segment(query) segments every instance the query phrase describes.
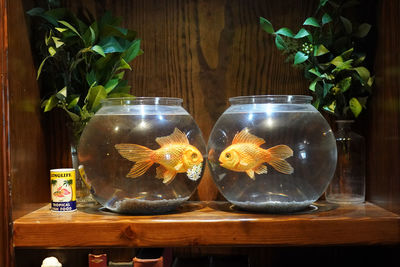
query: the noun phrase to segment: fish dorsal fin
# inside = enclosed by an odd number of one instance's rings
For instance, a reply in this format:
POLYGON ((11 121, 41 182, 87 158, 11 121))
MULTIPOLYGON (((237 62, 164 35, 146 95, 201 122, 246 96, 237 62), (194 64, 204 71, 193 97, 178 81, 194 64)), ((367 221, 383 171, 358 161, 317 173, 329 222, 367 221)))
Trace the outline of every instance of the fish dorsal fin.
POLYGON ((177 128, 175 128, 172 134, 168 136, 163 137, 159 137, 154 140, 161 146, 161 147, 166 145, 179 143, 182 144, 189 144, 189 142, 187 136, 177 128))
POLYGON ((265 140, 249 133, 249 129, 245 128, 238 133, 237 133, 233 139, 232 144, 243 143, 250 143, 259 146, 265 143, 265 140))

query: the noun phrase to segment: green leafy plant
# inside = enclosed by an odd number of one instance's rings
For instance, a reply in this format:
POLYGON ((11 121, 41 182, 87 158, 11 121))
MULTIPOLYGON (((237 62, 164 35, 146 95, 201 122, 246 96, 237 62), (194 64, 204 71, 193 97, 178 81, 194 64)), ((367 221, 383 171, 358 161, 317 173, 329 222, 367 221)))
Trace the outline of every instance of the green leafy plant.
POLYGON ((121 27, 121 19, 114 17, 107 11, 99 20, 86 19, 86 23, 70 11, 64 8, 45 10, 41 8, 35 8, 27 12, 31 16, 37 18, 37 28, 41 37, 38 41, 37 45, 39 53, 42 58, 37 73, 37 78, 42 80, 43 97, 42 106, 45 113, 56 108, 62 108, 72 120, 72 126, 75 137, 79 137, 85 125, 100 107, 100 103, 103 99, 113 97, 131 97, 130 87, 123 78, 126 70, 131 70, 130 62, 143 52, 140 48, 140 40, 136 38, 136 32, 121 27))
POLYGON ((295 33, 290 29, 285 27, 275 31, 272 24, 266 19, 260 16, 260 23, 264 31, 274 36, 276 47, 287 56, 287 61, 292 62, 296 66, 304 69, 305 78, 310 81, 309 88, 315 96, 313 104, 317 109, 322 109, 342 119, 357 118, 366 106, 366 101, 371 92, 371 87, 374 81, 364 62, 366 55, 360 49, 360 45, 369 33, 371 25, 364 23, 357 25, 342 15, 344 9, 360 4, 353 0, 336 2, 329 0, 320 0, 315 15, 306 19, 300 29, 295 33))

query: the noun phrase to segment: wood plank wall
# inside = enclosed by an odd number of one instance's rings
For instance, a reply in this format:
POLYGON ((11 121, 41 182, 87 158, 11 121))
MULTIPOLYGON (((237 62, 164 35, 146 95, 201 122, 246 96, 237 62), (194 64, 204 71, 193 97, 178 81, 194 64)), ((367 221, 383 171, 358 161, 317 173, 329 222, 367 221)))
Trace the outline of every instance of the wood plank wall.
MULTIPOLYGON (((316 1, 298 1, 295 8, 286 8, 293 5, 293 1, 235 0, 202 0, 198 1, 186 0, 163 1, 157 0, 123 1, 92 0, 93 1, 70 1, 66 3, 75 10, 86 6, 92 13, 103 14, 106 9, 124 18, 124 26, 136 29, 141 40, 144 54, 135 60, 133 67, 134 71, 129 75, 129 81, 132 86, 132 94, 139 96, 170 96, 183 98, 184 106, 197 122, 202 131, 206 141, 215 122, 228 106, 228 98, 240 95, 265 94, 308 94, 307 90, 308 86, 302 77, 301 71, 294 70, 290 64, 283 63, 284 59, 274 46, 273 39, 261 30, 258 20, 259 16, 266 16, 278 26, 288 26, 301 25, 306 14, 311 14, 315 7, 316 1)), ((207 169, 198 190, 198 198, 202 200, 211 200, 217 198, 217 190, 207 169)))
POLYGON ((367 190, 368 198, 375 203, 380 205, 399 214, 400 212, 400 94, 400 34, 398 27, 400 24, 400 1, 391 0, 389 1, 379 1, 377 23, 377 42, 375 56, 375 65, 376 85, 369 110, 368 131, 366 134, 367 138, 368 163, 367 190))
POLYGON ((9 91, 7 75, 8 75, 7 62, 7 51, 8 47, 7 36, 7 22, 6 5, 4 0, 0 0, 0 5, 0 110, 1 114, 0 121, 1 124, 0 129, 0 147, 1 151, 0 156, 0 230, 0 266, 9 266, 12 260, 11 258, 13 254, 12 247, 10 226, 9 222, 11 221, 11 213, 10 204, 11 200, 9 196, 9 175, 10 165, 8 141, 9 121, 9 105, 7 101, 9 91))
POLYGON ((40 108, 40 97, 32 53, 30 47, 30 30, 27 24, 26 15, 27 8, 23 4, 21 0, 7 1, 8 15, 8 76, 10 92, 8 97, 9 109, 9 126, 10 171, 12 194, 13 219, 31 210, 31 206, 41 202, 47 202, 50 200, 49 177, 49 170, 47 160, 45 139, 49 136, 43 126, 43 117, 40 108))

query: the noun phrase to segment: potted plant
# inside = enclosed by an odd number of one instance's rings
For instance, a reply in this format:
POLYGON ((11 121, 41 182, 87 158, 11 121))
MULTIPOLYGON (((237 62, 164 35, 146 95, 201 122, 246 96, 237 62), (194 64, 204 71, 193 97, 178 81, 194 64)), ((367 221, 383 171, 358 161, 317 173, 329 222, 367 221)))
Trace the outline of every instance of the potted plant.
MULTIPOLYGON (((34 24, 39 36, 36 43, 36 48, 41 58, 37 73, 37 78, 42 80, 41 89, 43 97, 42 106, 45 113, 56 108, 64 110, 70 119, 68 126, 71 133, 71 147, 74 169, 78 168, 76 153, 76 147, 84 127, 99 108, 103 99, 115 97, 133 97, 130 93, 130 87, 124 77, 125 72, 132 69, 129 63, 142 53, 140 42, 135 31, 127 29, 121 27, 121 19, 113 16, 109 11, 96 21, 89 13, 88 17, 79 18, 72 12, 64 8, 57 8, 46 10, 42 8, 35 8, 26 12, 35 19, 34 24)), ((90 195, 77 190, 77 194, 90 195)))
POLYGON ((290 29, 285 27, 275 31, 273 25, 266 19, 260 16, 260 23, 264 31, 274 36, 275 46, 287 56, 287 61, 292 62, 294 66, 304 71, 304 77, 310 81, 309 89, 314 96, 313 105, 318 109, 323 110, 336 117, 338 124, 338 129, 336 133, 338 153, 338 162, 336 174, 326 194, 327 199, 333 202, 363 202, 365 197, 365 148, 364 139, 350 130, 349 124, 359 117, 360 113, 366 109, 366 102, 371 93, 371 89, 374 79, 365 64, 366 55, 362 50, 362 45, 371 28, 367 23, 356 24, 342 14, 345 9, 360 4, 356 1, 346 1, 320 0, 314 15, 305 19, 301 27, 296 33, 290 29))

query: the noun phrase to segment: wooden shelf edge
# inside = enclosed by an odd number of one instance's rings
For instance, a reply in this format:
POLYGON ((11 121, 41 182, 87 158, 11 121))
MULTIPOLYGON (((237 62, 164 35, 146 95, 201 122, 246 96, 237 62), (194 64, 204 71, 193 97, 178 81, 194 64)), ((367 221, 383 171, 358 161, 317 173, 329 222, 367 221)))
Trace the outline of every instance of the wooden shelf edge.
POLYGON ((259 214, 236 210, 227 202, 191 202, 184 205, 177 212, 163 215, 131 216, 101 211, 91 208, 63 214, 51 212, 48 204, 43 207, 15 220, 13 226, 13 247, 152 247, 213 246, 305 245, 367 244, 400 244, 400 216, 390 212, 371 203, 356 205, 334 205, 323 202, 316 203, 317 209, 289 215, 259 214))

